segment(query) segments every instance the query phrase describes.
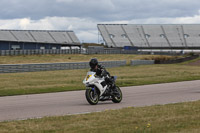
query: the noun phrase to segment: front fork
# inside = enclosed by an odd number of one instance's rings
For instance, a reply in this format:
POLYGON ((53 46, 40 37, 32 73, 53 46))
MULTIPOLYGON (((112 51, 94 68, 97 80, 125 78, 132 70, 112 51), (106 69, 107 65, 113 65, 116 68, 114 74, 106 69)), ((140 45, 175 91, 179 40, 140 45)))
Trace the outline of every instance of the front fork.
POLYGON ((93 96, 94 98, 97 94, 98 96, 95 85, 94 87, 91 87, 91 89, 94 93, 93 92, 93 96))

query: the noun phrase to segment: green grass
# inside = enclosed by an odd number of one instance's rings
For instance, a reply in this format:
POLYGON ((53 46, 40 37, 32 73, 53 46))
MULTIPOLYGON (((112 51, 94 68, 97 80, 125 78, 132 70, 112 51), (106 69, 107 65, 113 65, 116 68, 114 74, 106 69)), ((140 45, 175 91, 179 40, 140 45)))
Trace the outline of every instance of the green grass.
MULTIPOLYGON (((70 70, 52 71, 34 72, 18 73, 0 74, 0 96, 16 95, 27 94, 32 94, 52 92, 68 91, 77 90, 81 90, 85 89, 85 88, 82 82, 88 70, 89 69, 83 69, 81 70, 70 70)), ((199 66, 193 66, 174 64, 172 65, 154 65, 132 66, 128 66, 112 68, 107 69, 112 75, 116 75, 118 77, 117 81, 117 85, 122 87, 123 86, 131 86, 162 83, 172 82, 192 80, 200 80, 200 71, 199 66)))
POLYGON ((34 119, 19 121, 4 122, 0 122, 0 132, 29 132, 38 133, 43 132, 47 133, 54 132, 61 133, 65 132, 70 133, 98 133, 102 132, 107 133, 164 133, 178 132, 185 133, 200 133, 200 100, 195 102, 182 103, 163 105, 158 105, 146 107, 132 107, 116 110, 109 110, 101 112, 95 113, 77 115, 52 117, 47 117, 39 119, 34 119))
MULTIPOLYGON (((117 133, 121 132, 128 133, 145 133, 178 132, 187 133, 189 132, 200 133, 200 101, 195 102, 181 103, 176 104, 160 105, 145 107, 131 107, 118 110, 108 110, 103 112, 77 115, 53 117, 47 117, 39 119, 35 119, 19 121, 4 122, 0 122, 0 132, 33 132, 37 133, 44 132, 65 132, 73 133, 78 132, 85 133, 92 132, 90 133, 102 132, 117 133)), ((20 73, 0 74, 0 96, 27 94, 31 94, 51 92, 78 90, 86 89, 85 88, 82 81, 88 70, 86 68, 81 70, 69 70, 55 71, 33 72, 20 73)), ((123 67, 111 68, 107 70, 113 75, 118 75, 117 85, 122 86, 140 85, 161 83, 194 80, 200 80, 200 66, 191 66, 181 63, 183 64, 163 65, 128 66, 123 67)), ((80 61, 80 59, 73 59, 72 55, 67 56, 59 55, 54 58, 54 55, 49 55, 45 56, 31 56, 27 58, 22 56, 13 57, 13 59, 5 57, 0 57, 0 64, 25 63, 31 63, 62 62, 69 60, 73 62, 80 61), (57 57, 62 58, 60 61, 57 57)), ((146 59, 148 56, 142 56, 140 57, 132 55, 123 56, 123 57, 113 55, 108 57, 99 55, 94 55, 90 57, 86 56, 82 57, 80 54, 81 61, 88 61, 91 57, 96 57, 101 60, 105 60, 138 59, 146 59)), ((149 56, 150 59, 156 57, 149 56)))
POLYGON ((126 55, 120 54, 111 54, 107 55, 103 54, 88 55, 78 54, 70 54, 56 55, 50 54, 52 55, 30 55, 12 56, 0 56, 0 64, 17 64, 36 63, 43 63, 68 62, 90 62, 88 61, 92 58, 96 58, 100 61, 104 61, 119 60, 127 60, 129 64, 130 60, 137 59, 154 59, 161 58, 166 59, 177 58, 177 56, 173 56, 155 55, 142 55, 124 54, 126 55))

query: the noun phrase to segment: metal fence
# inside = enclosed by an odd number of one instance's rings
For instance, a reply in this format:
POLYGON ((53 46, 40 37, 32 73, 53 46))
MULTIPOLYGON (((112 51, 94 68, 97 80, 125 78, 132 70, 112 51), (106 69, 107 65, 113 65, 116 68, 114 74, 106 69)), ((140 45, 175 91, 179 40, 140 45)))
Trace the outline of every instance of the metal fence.
POLYGON ((34 55, 51 54, 136 54, 141 53, 148 54, 148 52, 139 52, 131 50, 114 49, 101 49, 103 50, 95 49, 85 49, 87 50, 79 49, 67 49, 63 50, 59 49, 48 49, 42 50, 38 49, 40 50, 0 50, 0 54, 1 56, 5 56, 22 55, 34 55))
POLYGON ((34 55, 51 54, 147 54, 164 55, 176 55, 180 53, 172 52, 158 52, 140 51, 131 50, 117 49, 107 48, 105 49, 73 49, 48 49, 40 50, 42 49, 28 50, 0 50, 0 56, 5 56, 22 55, 34 55))
MULTIPOLYGON (((74 62, 70 63, 59 63, 37 64, 10 64, 0 65, 0 73, 9 73, 26 72, 43 71, 57 70, 61 70, 78 69, 84 69, 89 68, 89 63, 87 62, 79 62, 73 63, 74 62)), ((98 62, 101 64, 106 67, 113 67, 124 66, 126 65, 126 61, 124 60, 122 61, 110 61, 98 62)))
POLYGON ((131 65, 135 66, 136 65, 146 65, 155 64, 155 61, 153 60, 131 60, 131 65))
POLYGON ((79 49, 63 49, 65 50, 61 49, 46 49, 42 50, 40 49, 36 49, 34 50, 0 50, 0 55, 3 56, 12 55, 10 56, 15 55, 34 55, 49 54, 80 54, 81 52, 81 50, 79 49))

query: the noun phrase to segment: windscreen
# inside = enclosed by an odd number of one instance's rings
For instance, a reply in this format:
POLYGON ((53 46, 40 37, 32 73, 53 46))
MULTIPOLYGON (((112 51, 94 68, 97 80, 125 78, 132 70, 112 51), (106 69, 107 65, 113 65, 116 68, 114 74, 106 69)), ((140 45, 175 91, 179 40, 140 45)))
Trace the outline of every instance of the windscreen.
POLYGON ((89 71, 87 74, 88 75, 94 75, 96 72, 89 71))

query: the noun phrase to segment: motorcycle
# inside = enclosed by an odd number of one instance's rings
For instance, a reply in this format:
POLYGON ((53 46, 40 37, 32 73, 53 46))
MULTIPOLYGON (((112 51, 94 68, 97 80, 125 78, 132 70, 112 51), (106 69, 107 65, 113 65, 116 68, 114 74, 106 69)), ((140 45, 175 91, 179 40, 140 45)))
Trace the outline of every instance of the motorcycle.
POLYGON ((112 100, 115 103, 120 103, 122 99, 122 94, 121 90, 117 85, 116 87, 115 82, 117 77, 116 76, 112 76, 113 84, 108 84, 110 85, 105 84, 105 79, 104 77, 100 77, 96 75, 96 72, 89 71, 83 81, 83 85, 84 83, 86 87, 86 90, 85 95, 87 100, 91 105, 95 105, 100 101, 112 100))

